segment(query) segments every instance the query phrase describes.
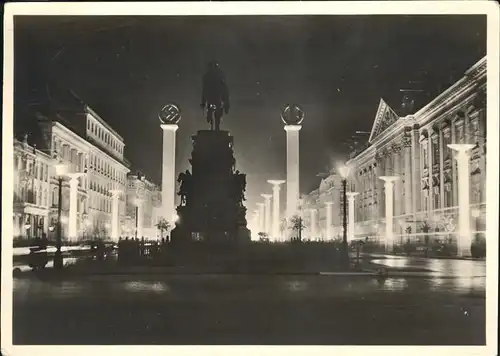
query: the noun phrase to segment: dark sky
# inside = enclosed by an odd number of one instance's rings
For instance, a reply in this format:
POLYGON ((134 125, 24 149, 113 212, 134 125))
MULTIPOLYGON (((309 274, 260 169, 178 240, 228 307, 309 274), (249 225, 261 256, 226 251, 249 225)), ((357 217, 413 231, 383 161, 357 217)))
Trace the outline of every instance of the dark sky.
POLYGON ((125 153, 135 170, 139 169, 156 182, 161 183, 161 131, 157 114, 162 104, 175 101, 181 108, 183 116, 178 133, 177 170, 187 169, 191 148, 190 136, 198 130, 207 128, 199 107, 202 77, 208 60, 217 59, 226 75, 231 96, 231 111, 222 125, 235 136, 235 151, 238 169, 247 173, 247 195, 252 211, 259 194, 271 191, 267 179, 285 178, 285 134, 280 118, 280 109, 287 103, 298 103, 305 110, 305 120, 300 134, 301 194, 318 187, 319 179, 315 176, 332 162, 346 157, 345 138, 358 130, 370 131, 380 98, 384 97, 395 107, 400 101, 399 89, 411 80, 424 78, 426 87, 435 91, 457 78, 486 53, 486 22, 483 16, 400 16, 260 16, 194 17, 16 17, 15 22, 15 50, 16 110, 28 103, 27 90, 41 85, 49 77, 74 91, 123 136, 127 146, 125 153))

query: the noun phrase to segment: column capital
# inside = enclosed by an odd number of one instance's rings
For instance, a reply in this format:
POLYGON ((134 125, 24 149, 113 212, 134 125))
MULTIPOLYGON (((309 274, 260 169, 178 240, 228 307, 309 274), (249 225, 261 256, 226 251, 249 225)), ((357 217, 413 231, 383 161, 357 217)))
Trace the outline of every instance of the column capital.
POLYGON ((451 149, 455 151, 460 154, 468 154, 471 149, 475 147, 475 145, 471 144, 448 144, 447 146, 451 149))
POLYGON ((391 148, 394 153, 398 153, 400 152, 402 148, 400 144, 394 142, 391 146, 391 148))
POLYGON ((347 192, 346 194, 349 200, 354 200, 357 195, 359 195, 359 192, 347 192))
POLYGON ((324 203, 326 206, 333 206, 334 204, 334 202, 330 201, 328 201, 324 203))
POLYGON ((285 131, 288 132, 293 131, 297 131, 298 133, 302 127, 302 125, 285 125, 284 128, 285 131))
POLYGON ((410 148, 411 146, 411 136, 404 134, 401 140, 401 145, 405 148, 410 148))
POLYGON ((267 201, 271 199, 272 197, 272 195, 270 194, 261 194, 262 197, 267 201))
POLYGON ((387 184, 392 184, 394 181, 399 180, 399 176, 380 176, 379 179, 383 180, 387 184))
POLYGON ((74 173, 69 173, 65 174, 73 181, 76 180, 81 177, 85 175, 85 173, 80 173, 72 172, 74 173))
POLYGON ((273 188, 277 188, 279 189, 281 184, 283 184, 287 181, 283 180, 268 180, 267 182, 273 185, 273 188))
POLYGON ((176 132, 177 128, 178 130, 178 125, 176 124, 161 124, 160 126, 163 131, 171 131, 176 132))

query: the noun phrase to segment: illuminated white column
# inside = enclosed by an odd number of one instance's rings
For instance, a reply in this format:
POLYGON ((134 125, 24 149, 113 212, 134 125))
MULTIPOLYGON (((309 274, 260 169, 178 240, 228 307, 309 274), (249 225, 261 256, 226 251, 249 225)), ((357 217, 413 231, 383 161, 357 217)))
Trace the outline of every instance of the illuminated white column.
POLYGON ((325 227, 326 235, 324 239, 329 240, 333 239, 333 226, 332 221, 333 215, 332 217, 333 211, 333 202, 325 202, 326 208, 326 229, 325 227))
POLYGON ((143 201, 142 199, 138 199, 136 202, 137 206, 137 236, 139 239, 143 237, 143 224, 144 217, 143 206, 143 201))
POLYGON ((176 138, 176 132, 178 128, 178 124, 162 124, 161 127, 163 131, 163 144, 162 167, 162 208, 165 219, 173 225, 175 222, 175 184, 176 180, 175 175, 175 160, 176 138))
POLYGON ((119 199, 121 192, 121 190, 115 190, 117 189, 109 191, 112 195, 112 208, 111 229, 111 239, 115 241, 119 239, 120 235, 119 222, 119 199))
POLYGON ((72 241, 76 241, 78 237, 77 222, 77 217, 78 195, 78 190, 79 178, 85 174, 81 173, 69 173, 68 176, 70 179, 70 195, 68 231, 68 240, 72 241))
POLYGON ((469 161, 469 154, 474 145, 470 144, 448 144, 448 147, 455 151, 455 158, 457 162, 458 178, 458 198, 459 210, 458 214, 459 224, 458 223, 459 232, 457 244, 459 256, 470 256, 471 252, 472 233, 470 223, 470 184, 469 161))
POLYGON ((273 193, 273 206, 272 221, 272 225, 271 232, 272 236, 275 240, 279 240, 281 238, 280 233, 280 185, 286 182, 283 180, 268 180, 268 184, 269 183, 273 185, 272 189, 273 193))
POLYGON ((271 201, 272 195, 270 194, 261 194, 261 195, 265 200, 265 224, 264 231, 270 238, 271 232, 271 201))
POLYGON ((356 192, 348 192, 346 193, 348 200, 348 219, 349 217, 348 224, 348 240, 351 241, 354 239, 355 223, 355 209, 354 205, 355 201, 355 197, 360 193, 356 192))
POLYGON ((400 178, 397 176, 383 176, 378 177, 385 182, 385 217, 386 231, 385 244, 386 252, 391 252, 393 247, 394 239, 393 216, 393 208, 394 198, 393 194, 394 182, 400 178))
POLYGON ((287 159, 286 194, 286 217, 288 222, 291 219, 293 215, 297 214, 298 209, 299 191, 299 132, 302 126, 300 125, 285 125, 284 130, 285 128, 287 139, 287 159))
POLYGON ((317 227, 316 214, 317 210, 313 208, 311 208, 310 210, 309 208, 310 214, 310 236, 311 240, 316 239, 318 238, 317 234, 316 225, 317 227))
POLYGON ((259 208, 259 232, 265 232, 265 204, 263 203, 257 203, 257 204, 259 208))

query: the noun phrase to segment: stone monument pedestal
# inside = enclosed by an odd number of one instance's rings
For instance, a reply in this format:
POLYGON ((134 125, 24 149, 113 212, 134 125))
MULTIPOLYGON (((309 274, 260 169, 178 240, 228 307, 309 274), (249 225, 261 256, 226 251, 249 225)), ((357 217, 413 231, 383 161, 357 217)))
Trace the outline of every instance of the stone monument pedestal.
POLYGON ((243 205, 246 181, 245 175, 235 170, 235 161, 233 153, 233 138, 228 131, 199 130, 197 134, 192 137, 193 145, 192 157, 189 161, 192 167, 191 172, 180 173, 179 179, 182 183, 178 194, 181 195, 181 205, 177 207, 178 220, 172 234, 172 243, 184 243, 194 241, 202 241, 208 243, 232 243, 246 241, 250 241, 250 232, 247 228, 246 216, 246 209, 243 205))

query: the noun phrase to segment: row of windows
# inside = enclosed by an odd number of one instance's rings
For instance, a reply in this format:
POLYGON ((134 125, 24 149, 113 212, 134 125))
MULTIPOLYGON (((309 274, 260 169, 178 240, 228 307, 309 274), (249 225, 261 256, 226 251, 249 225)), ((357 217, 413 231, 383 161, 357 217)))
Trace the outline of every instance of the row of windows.
POLYGON ((114 167, 106 160, 101 158, 95 154, 91 154, 90 157, 89 168, 111 179, 112 180, 117 182, 122 185, 126 185, 126 173, 120 171, 114 167))
POLYGON ((120 154, 123 154, 123 150, 124 146, 121 142, 113 138, 113 136, 101 126, 91 120, 87 120, 87 129, 94 135, 107 145, 120 154))
POLYGON ((49 168, 48 164, 36 161, 29 161, 18 156, 14 158, 14 165, 18 171, 26 171, 29 175, 34 177, 38 180, 48 182, 49 174, 49 168))

